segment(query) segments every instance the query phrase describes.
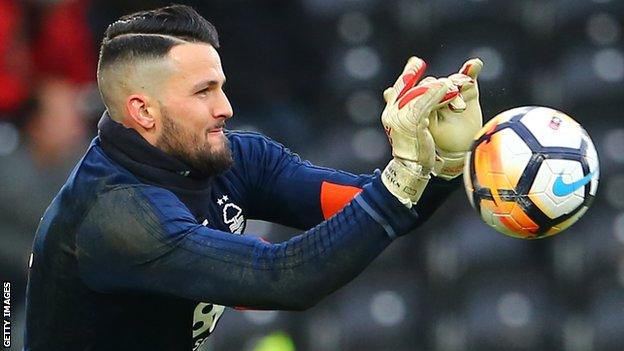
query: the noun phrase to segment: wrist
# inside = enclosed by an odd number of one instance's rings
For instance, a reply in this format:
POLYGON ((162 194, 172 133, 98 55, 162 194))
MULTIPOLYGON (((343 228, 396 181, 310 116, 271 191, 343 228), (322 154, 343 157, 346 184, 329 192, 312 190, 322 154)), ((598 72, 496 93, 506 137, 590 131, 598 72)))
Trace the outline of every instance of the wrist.
POLYGON ((387 165, 382 174, 382 182, 387 189, 392 194, 402 203, 408 208, 418 202, 430 178, 430 174, 422 175, 422 166, 415 162, 407 161, 396 158, 393 158, 387 165))
POLYGON ((450 180, 455 178, 463 173, 463 167, 464 169, 466 151, 452 152, 441 150, 443 149, 436 148, 436 160, 433 172, 434 176, 441 178, 445 180, 450 180))
MULTIPOLYGON (((354 201, 374 218, 379 223, 383 226, 390 237, 393 238, 406 234, 413 230, 420 221, 420 216, 416 211, 418 204, 409 208, 402 203, 395 195, 391 193, 383 183, 382 176, 380 170, 375 170, 374 175, 370 182, 364 185, 360 194, 355 197, 354 201)), ((424 192, 423 198, 427 197, 427 191, 424 192)), ((438 182, 451 183, 439 180, 438 182)))

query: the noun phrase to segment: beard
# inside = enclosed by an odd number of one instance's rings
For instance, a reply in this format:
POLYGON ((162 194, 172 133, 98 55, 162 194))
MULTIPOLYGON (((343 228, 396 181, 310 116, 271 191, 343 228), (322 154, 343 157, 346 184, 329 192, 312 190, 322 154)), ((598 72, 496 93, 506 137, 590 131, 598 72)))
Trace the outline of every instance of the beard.
POLYGON ((224 135, 222 147, 216 150, 207 140, 202 140, 200 134, 185 132, 183 128, 172 119, 163 108, 162 113, 163 131, 160 138, 156 143, 156 146, 165 152, 197 170, 204 175, 215 175, 223 172, 229 169, 234 164, 229 141, 224 135))

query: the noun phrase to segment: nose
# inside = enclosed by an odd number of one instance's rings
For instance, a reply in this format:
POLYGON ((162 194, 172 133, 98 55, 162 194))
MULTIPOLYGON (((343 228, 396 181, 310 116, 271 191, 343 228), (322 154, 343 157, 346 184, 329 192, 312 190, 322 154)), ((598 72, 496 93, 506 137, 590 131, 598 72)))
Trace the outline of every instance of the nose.
POLYGON ((213 109, 213 117, 216 119, 221 118, 228 119, 233 116, 233 110, 228 98, 223 90, 220 90, 213 109))

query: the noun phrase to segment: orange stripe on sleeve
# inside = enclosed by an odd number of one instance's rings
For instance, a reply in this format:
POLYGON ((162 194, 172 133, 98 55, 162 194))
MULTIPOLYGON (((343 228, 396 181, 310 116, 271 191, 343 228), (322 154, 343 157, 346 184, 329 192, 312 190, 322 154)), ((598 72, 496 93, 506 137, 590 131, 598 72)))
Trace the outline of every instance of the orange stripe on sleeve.
POLYGON ((358 194, 362 191, 362 189, 354 186, 342 185, 332 183, 324 181, 321 186, 321 192, 320 196, 321 206, 324 218, 327 219, 339 211, 358 194))

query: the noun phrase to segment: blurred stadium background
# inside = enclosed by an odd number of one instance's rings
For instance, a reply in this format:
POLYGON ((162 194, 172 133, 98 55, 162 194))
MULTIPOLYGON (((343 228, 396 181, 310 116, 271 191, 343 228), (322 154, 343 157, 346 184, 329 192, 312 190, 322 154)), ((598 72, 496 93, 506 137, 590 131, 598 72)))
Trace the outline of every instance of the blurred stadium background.
MULTIPOLYGON (((315 163, 359 173, 383 167, 389 158, 389 149, 378 118, 383 106, 380 92, 396 78, 408 56, 415 54, 429 61, 428 75, 447 75, 456 71, 467 58, 477 56, 486 61, 480 84, 485 120, 513 106, 544 105, 563 110, 583 124, 597 145, 601 163, 601 181, 596 200, 584 218, 563 234, 541 241, 529 242, 508 238, 486 227, 471 209, 463 191, 457 191, 429 223, 411 235, 397 241, 357 279, 307 312, 229 312, 224 315, 206 350, 325 350, 392 351, 529 350, 597 351, 624 350, 624 125, 621 106, 624 102, 624 0, 467 1, 367 0, 179 1, 193 6, 218 27, 222 46, 220 51, 228 81, 226 89, 236 112, 228 127, 261 131, 315 163)), ((0 279, 13 281, 14 324, 13 347, 18 350, 22 342, 24 288, 31 242, 39 218, 96 131, 95 125, 103 109, 94 85, 97 47, 106 25, 127 12, 164 5, 171 1, 73 0, 0 0, 0 279)), ((280 242, 295 231, 263 222, 252 222, 246 230, 280 242)))

